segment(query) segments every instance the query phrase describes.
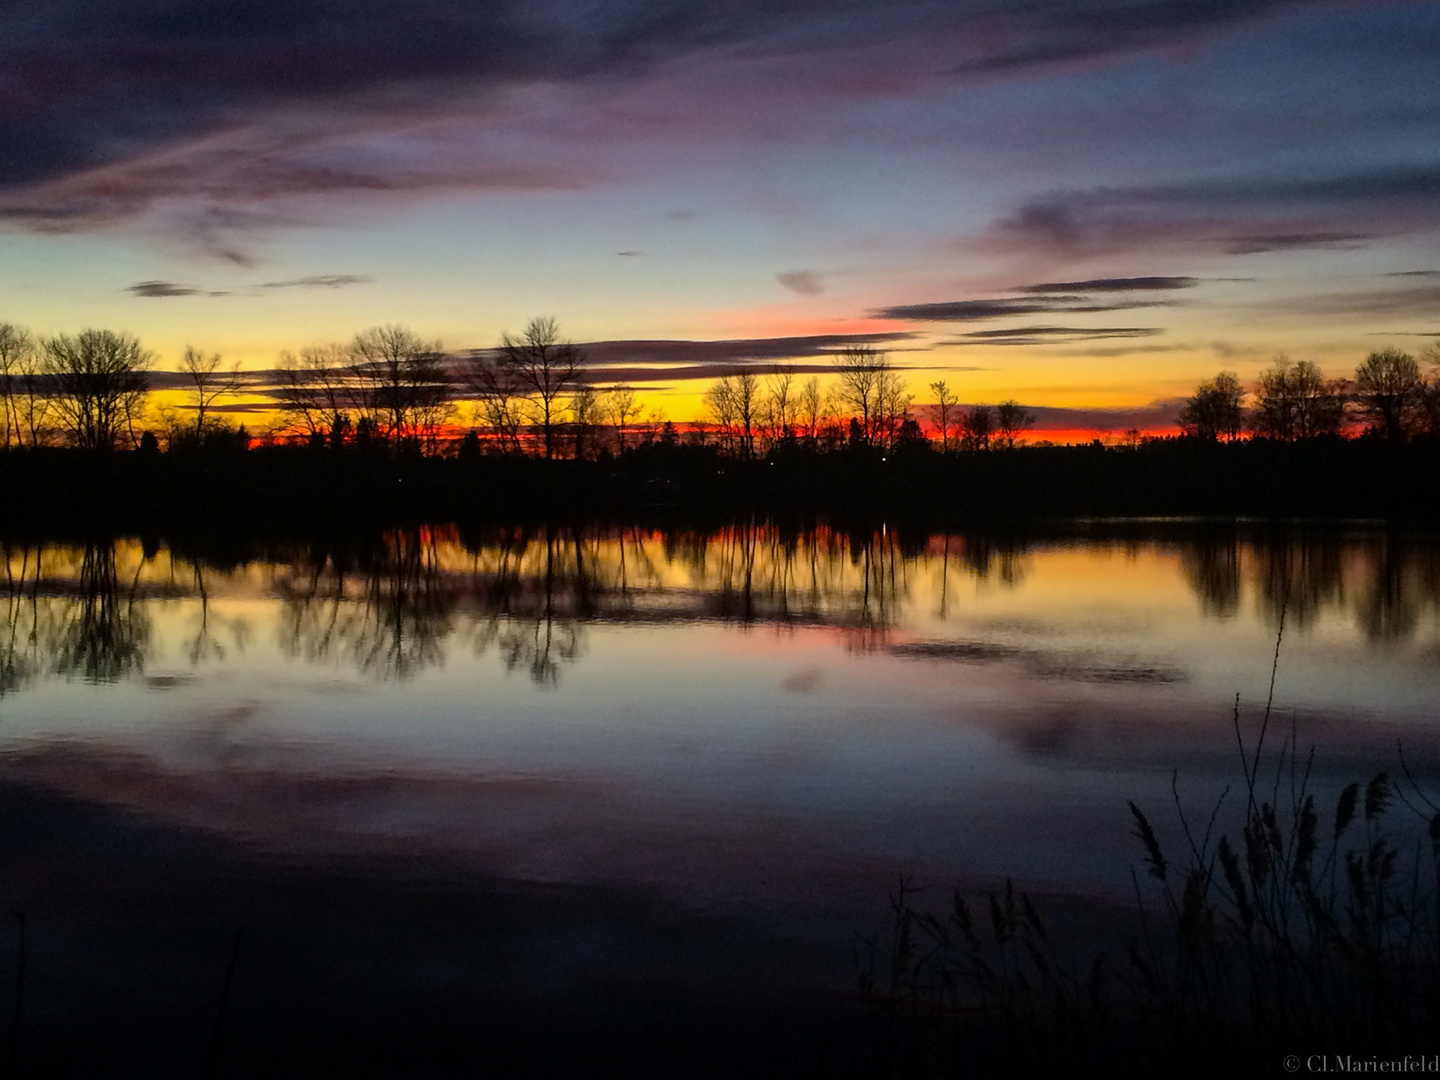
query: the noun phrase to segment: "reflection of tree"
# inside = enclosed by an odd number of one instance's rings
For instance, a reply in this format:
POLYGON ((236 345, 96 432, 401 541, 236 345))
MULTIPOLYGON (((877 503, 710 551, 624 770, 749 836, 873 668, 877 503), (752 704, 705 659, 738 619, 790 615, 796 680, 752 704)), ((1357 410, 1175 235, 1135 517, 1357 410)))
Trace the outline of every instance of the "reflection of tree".
POLYGON ((315 553, 303 578, 280 583, 285 605, 280 641, 288 654, 314 663, 339 658, 355 664, 361 671, 387 679, 407 679, 444 660, 444 643, 452 629, 452 603, 443 589, 434 534, 425 529, 396 530, 359 554, 356 563, 364 595, 353 599, 346 596, 347 560, 336 553, 315 553))
POLYGON ((1283 610, 1288 625, 1300 630, 1310 629, 1325 609, 1339 606, 1344 600, 1341 547, 1334 537, 1301 536, 1294 538, 1281 537, 1257 545, 1258 583, 1259 601, 1270 625, 1277 627, 1283 610))
POLYGON ((982 534, 964 537, 961 553, 961 560, 966 570, 983 583, 993 576, 1005 587, 1016 587, 1024 578, 1024 563, 1025 545, 1011 538, 1000 539, 982 534))
POLYGON ((1260 611, 1272 627, 1278 625, 1283 611, 1287 625, 1301 631, 1312 628, 1326 612, 1347 612, 1370 641, 1397 641, 1412 637, 1420 624, 1423 610, 1440 602, 1440 575, 1437 571, 1437 547, 1428 542, 1404 542, 1393 533, 1375 537, 1283 532, 1262 536, 1242 546, 1234 534, 1209 536, 1185 547, 1181 555, 1185 574, 1206 615, 1228 618, 1237 612, 1244 578, 1250 578, 1260 611))
POLYGON ((495 646, 508 672, 525 668, 538 687, 558 686, 561 664, 576 662, 583 651, 581 617, 595 617, 602 587, 596 576, 602 562, 595 535, 586 536, 581 530, 546 530, 536 535, 524 530, 502 533, 488 553, 483 545, 472 550, 473 587, 476 595, 484 598, 485 617, 477 620, 471 640, 477 656, 495 646))
MULTIPOLYGON (((5 563, 6 607, 3 634, 0 638, 0 697, 22 687, 34 678, 40 667, 38 652, 40 613, 37 588, 32 587, 28 599, 25 595, 25 585, 31 574, 31 553, 28 547, 22 549, 17 575, 14 552, 8 543, 2 548, 5 563)), ((36 549, 33 572, 38 586, 40 570, 40 549, 36 549)))
POLYGON ((133 590, 122 600, 119 594, 114 543, 91 543, 86 546, 79 575, 79 594, 58 631, 53 647, 54 669, 61 675, 80 675, 90 682, 116 681, 142 669, 149 640, 150 624, 142 606, 136 603, 133 590))
POLYGON ((1394 534, 1386 536, 1376 547, 1369 584, 1355 605, 1358 623, 1368 639, 1375 642, 1405 640, 1413 635, 1420 621, 1419 595, 1421 582, 1418 575, 1407 574, 1406 561, 1394 534))
POLYGON ((1241 592, 1241 574, 1238 543, 1233 535, 1207 535, 1183 548, 1181 555, 1182 569, 1187 581, 1199 600, 1203 614, 1221 618, 1232 618, 1238 610, 1241 592))

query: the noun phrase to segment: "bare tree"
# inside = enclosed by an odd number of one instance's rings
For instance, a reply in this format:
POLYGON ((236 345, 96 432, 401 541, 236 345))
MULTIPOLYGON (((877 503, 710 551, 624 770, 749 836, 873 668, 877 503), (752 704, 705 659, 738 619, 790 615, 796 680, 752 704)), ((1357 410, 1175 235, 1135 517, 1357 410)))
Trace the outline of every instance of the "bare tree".
POLYGON ((719 431, 722 447, 729 453, 748 458, 754 456, 754 435, 760 408, 759 378, 754 372, 742 371, 719 378, 705 394, 704 400, 708 413, 719 431))
POLYGON ((930 409, 932 418, 940 434, 941 450, 948 452, 950 448, 949 422, 951 413, 958 402, 943 380, 930 384, 930 389, 937 399, 930 409))
POLYGON ((561 338, 556 320, 551 317, 537 317, 529 323, 518 338, 507 333, 502 336, 501 358, 529 400, 533 421, 541 427, 547 460, 554 457, 557 447, 555 438, 561 411, 560 400, 579 380, 585 361, 584 351, 561 338))
POLYGON ((605 393, 602 404, 605 414, 615 429, 617 450, 617 454, 623 454, 626 448, 626 429, 638 419, 640 412, 633 389, 626 387, 612 387, 605 393))
POLYGON ((1355 379, 1357 398, 1372 431, 1391 441, 1403 441, 1419 426, 1425 391, 1418 364, 1413 356, 1393 347, 1370 353, 1356 369, 1355 379))
POLYGON ((350 376, 373 435, 396 448, 435 452, 441 427, 453 411, 450 382, 444 366, 440 343, 422 340, 405 326, 389 325, 360 332, 350 346, 350 376))
POLYGON ((739 452, 746 458, 754 457, 755 449, 755 431, 759 417, 760 403, 760 385, 758 375, 751 371, 741 371, 733 376, 736 416, 739 440, 739 452))
POLYGON ((28 331, 8 323, 0 323, 0 429, 4 429, 0 447, 8 449, 13 442, 17 445, 24 445, 21 402, 24 392, 24 381, 27 369, 33 374, 37 352, 34 340, 28 331))
POLYGON ((995 407, 995 431, 998 444, 1005 449, 1014 449, 1021 434, 1035 422, 1035 416, 1012 398, 995 407))
POLYGON ((44 340, 42 370, 53 390, 52 401, 56 416, 75 446, 83 450, 111 451, 122 436, 134 442, 134 423, 141 414, 149 387, 148 370, 154 358, 131 336, 100 330, 84 330, 73 338, 64 334, 44 340))
POLYGON ((581 385, 575 389, 571 396, 570 407, 573 425, 574 443, 574 456, 578 461, 594 456, 598 448, 597 431, 602 419, 602 413, 599 395, 592 387, 581 385))
POLYGON ((225 373, 219 370, 223 358, 217 353, 208 355, 188 345, 181 359, 181 372, 188 377, 193 387, 195 417, 194 436, 197 442, 203 437, 207 412, 219 397, 236 392, 242 384, 238 361, 225 373))
POLYGON ((960 421, 962 445, 967 450, 988 450, 994 431, 994 414, 990 406, 980 403, 963 412, 960 421))
POLYGON ((849 345, 835 356, 834 362, 838 379, 837 398, 842 407, 858 419, 863 440, 869 442, 874 438, 876 419, 882 408, 881 399, 885 385, 885 375, 889 373, 891 366, 887 355, 866 344, 849 345))
POLYGON ((1256 403, 1252 417, 1252 426, 1262 436, 1279 441, 1292 441, 1337 434, 1342 424, 1346 392, 1344 380, 1337 379, 1327 380, 1313 362, 1306 360, 1293 363, 1284 354, 1277 356, 1270 369, 1262 373, 1256 388, 1256 403))
POLYGON ((876 399, 876 411, 871 439, 888 449, 893 447, 904 424, 908 419, 913 396, 908 392, 906 381, 897 373, 887 369, 881 372, 878 381, 876 399))
POLYGON ((349 374, 350 354, 344 346, 329 344, 303 348, 298 356, 287 351, 281 354, 277 377, 276 397, 289 427, 304 429, 314 442, 327 443, 334 449, 341 448, 353 426, 353 415, 359 402, 349 374))
POLYGON ((499 356, 476 351, 461 368, 461 377, 468 392, 473 397, 476 420, 488 429, 502 452, 520 453, 522 449, 520 433, 525 421, 523 413, 524 390, 513 371, 499 356))
POLYGON ((807 445, 813 449, 816 444, 822 420, 825 414, 825 398, 818 376, 812 376, 802 385, 799 395, 797 411, 797 420, 803 428, 803 432, 807 445))
POLYGON ((736 430, 737 405, 734 385, 732 376, 726 375, 716 380, 707 390, 703 398, 703 402, 708 416, 715 426, 722 452, 735 453, 737 435, 736 430))
POLYGON ((794 379, 793 369, 777 365, 766 378, 760 410, 761 425, 769 447, 793 439, 798 405, 796 394, 793 387, 794 379))
POLYGON ((1233 372, 1222 371, 1213 380, 1200 384, 1195 395, 1187 399, 1179 418, 1180 427, 1188 435, 1212 442, 1222 438, 1234 440, 1242 429, 1244 417, 1243 407, 1244 391, 1233 372))
POLYGON ((1429 345, 1422 357, 1431 368, 1431 373, 1425 384, 1424 405, 1428 431, 1432 437, 1440 438, 1440 343, 1429 345))

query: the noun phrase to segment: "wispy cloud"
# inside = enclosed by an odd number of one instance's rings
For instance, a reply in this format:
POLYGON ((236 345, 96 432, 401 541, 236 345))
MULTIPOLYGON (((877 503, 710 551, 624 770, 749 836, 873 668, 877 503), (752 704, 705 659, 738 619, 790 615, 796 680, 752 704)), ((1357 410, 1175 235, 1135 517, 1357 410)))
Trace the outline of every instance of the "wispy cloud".
POLYGON ((1119 277, 1092 279, 1077 281, 1042 283, 1018 287, 1014 291, 1028 294, 1138 292, 1183 290, 1195 287, 1199 282, 1199 278, 1184 276, 1150 276, 1146 277, 1119 277))
POLYGON ((1103 327, 1099 328, 1041 325, 968 332, 955 339, 943 343, 949 345, 1028 346, 1119 339, 1151 337, 1165 333, 1161 327, 1103 327))
POLYGON ((1160 301, 1136 302, 1100 302, 1077 296, 1061 296, 1030 299, 993 299, 898 305, 875 310, 870 314, 876 318, 903 321, 962 322, 982 321, 1030 314, 1099 313, 1168 306, 1172 306, 1170 302, 1160 301))
POLYGON ((136 296, 148 298, 164 298, 200 295, 203 290, 160 280, 150 280, 128 286, 125 290, 136 296))
POLYGON ((323 288, 334 289, 352 285, 369 283, 374 279, 363 275, 340 274, 342 275, 322 275, 303 277, 294 279, 261 283, 259 287, 269 289, 300 288, 323 288))

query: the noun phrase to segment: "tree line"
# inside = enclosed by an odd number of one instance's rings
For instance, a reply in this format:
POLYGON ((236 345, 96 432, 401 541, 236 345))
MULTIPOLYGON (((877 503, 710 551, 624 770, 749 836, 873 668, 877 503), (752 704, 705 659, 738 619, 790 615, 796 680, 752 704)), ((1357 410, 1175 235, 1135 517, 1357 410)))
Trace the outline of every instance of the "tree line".
POLYGON ((1431 346, 1423 357, 1432 371, 1427 375, 1415 356, 1394 347, 1373 351, 1357 367, 1352 378, 1326 378, 1313 361, 1278 356, 1248 393, 1234 372, 1224 371, 1202 384, 1186 400, 1178 419, 1185 434, 1207 441, 1233 441, 1247 435, 1275 441, 1290 442, 1339 437, 1349 428, 1360 426, 1368 436, 1401 443, 1421 434, 1440 435, 1440 346, 1431 346))
MULTIPOLYGON (((149 445, 183 449, 248 446, 250 434, 225 422, 218 399, 246 392, 267 394, 279 419, 269 434, 275 441, 304 443, 313 447, 437 455, 450 452, 593 458, 654 442, 678 443, 682 432, 658 410, 645 416, 633 387, 599 387, 588 377, 585 351, 563 338, 554 318, 534 318, 519 335, 504 334, 498 348, 456 356, 403 326, 375 326, 349 341, 284 352, 274 373, 244 374, 213 353, 187 346, 177 373, 185 404, 148 407, 155 357, 132 336, 97 329, 41 339, 11 324, 0 324, 0 447, 64 444, 91 451, 149 445)), ((886 352, 856 344, 833 355, 834 375, 824 384, 817 374, 800 383, 794 370, 780 364, 763 373, 744 368, 716 379, 704 395, 705 419, 686 425, 685 441, 739 457, 757 457, 785 447, 824 451, 862 445, 886 452, 929 443, 906 383, 886 352)), ((941 450, 1014 447, 1034 417, 1014 401, 962 408, 944 381, 930 384, 938 403, 928 408, 941 450)))
MULTIPOLYGON (((184 405, 150 406, 155 358, 132 336, 99 329, 42 338, 0 322, 0 448, 62 444, 96 452, 131 447, 178 450, 249 446, 251 434, 227 422, 220 399, 245 393, 267 395, 278 418, 266 438, 324 449, 419 455, 487 454, 590 458, 621 454, 639 445, 688 443, 742 459, 792 451, 829 452, 859 447, 886 453, 925 447, 943 452, 1015 449, 1035 417, 1015 400, 964 407, 943 380, 928 385, 933 401, 921 407, 887 353, 862 343, 834 353, 830 378, 800 378, 792 367, 742 368, 715 379, 703 395, 704 417, 683 433, 658 410, 645 416, 632 387, 594 385, 584 350, 563 337, 554 318, 540 317, 493 348, 457 356, 402 326, 374 326, 349 341, 284 352, 272 373, 244 373, 215 354, 187 346, 176 374, 184 405)), ((1395 348, 1372 352, 1350 378, 1326 378, 1314 362, 1279 357, 1249 392, 1229 370, 1200 385, 1180 410, 1181 431, 1201 441, 1235 440, 1247 435, 1284 442, 1338 437, 1359 425, 1375 436, 1400 443, 1423 433, 1440 434, 1440 345, 1425 354, 1433 373, 1427 377, 1416 358, 1395 348)))

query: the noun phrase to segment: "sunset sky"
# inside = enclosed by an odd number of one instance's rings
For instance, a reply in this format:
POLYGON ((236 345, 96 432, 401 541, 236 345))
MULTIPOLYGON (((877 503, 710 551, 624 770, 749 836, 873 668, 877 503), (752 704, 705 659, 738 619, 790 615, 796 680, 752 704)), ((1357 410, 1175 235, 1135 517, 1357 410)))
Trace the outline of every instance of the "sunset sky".
POLYGON ((1250 382, 1279 350, 1342 375, 1378 346, 1423 350, 1440 332, 1440 4, 1301 0, 957 0, 942 2, 458 0, 29 0, 0 8, 0 317, 46 334, 97 326, 136 333, 168 370, 188 343, 262 371, 286 348, 346 338, 375 323, 402 323, 454 350, 488 346, 543 313, 675 419, 689 419, 708 380, 728 365, 789 360, 814 371, 853 334, 889 350, 923 403, 926 383, 944 377, 963 402, 1020 398, 1054 428, 1161 423, 1169 402, 1224 367, 1250 382))

